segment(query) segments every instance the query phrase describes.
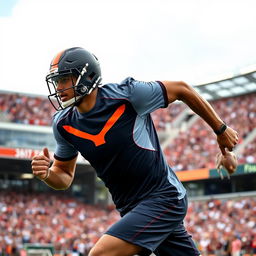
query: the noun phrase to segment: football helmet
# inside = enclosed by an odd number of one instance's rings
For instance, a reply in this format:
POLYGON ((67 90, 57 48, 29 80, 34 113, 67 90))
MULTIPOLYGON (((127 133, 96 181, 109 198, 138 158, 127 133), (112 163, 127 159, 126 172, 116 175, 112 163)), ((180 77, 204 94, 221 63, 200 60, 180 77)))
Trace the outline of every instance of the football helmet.
POLYGON ((100 84, 102 79, 101 74, 101 70, 99 62, 95 55, 91 53, 80 47, 73 47, 60 52, 55 56, 50 65, 50 70, 46 77, 46 82, 50 93, 48 96, 49 100, 56 110, 61 110, 71 106, 78 105, 80 101, 84 96, 89 94, 100 84), (71 76, 73 82, 71 87, 61 90, 57 90, 57 84, 59 80, 66 76, 71 76), (62 102, 60 96, 61 93, 66 90, 71 90, 69 89, 74 89, 74 97, 66 101, 62 102))

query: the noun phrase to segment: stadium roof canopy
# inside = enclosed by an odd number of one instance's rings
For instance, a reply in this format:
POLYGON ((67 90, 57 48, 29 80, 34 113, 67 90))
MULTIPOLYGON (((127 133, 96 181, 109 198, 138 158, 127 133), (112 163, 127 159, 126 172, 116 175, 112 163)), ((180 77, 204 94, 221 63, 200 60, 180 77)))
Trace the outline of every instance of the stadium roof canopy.
POLYGON ((195 90, 199 92, 205 99, 210 100, 215 100, 221 98, 232 97, 244 94, 250 94, 248 93, 256 92, 256 71, 255 71, 248 73, 239 75, 225 79, 200 85, 194 86, 195 90))

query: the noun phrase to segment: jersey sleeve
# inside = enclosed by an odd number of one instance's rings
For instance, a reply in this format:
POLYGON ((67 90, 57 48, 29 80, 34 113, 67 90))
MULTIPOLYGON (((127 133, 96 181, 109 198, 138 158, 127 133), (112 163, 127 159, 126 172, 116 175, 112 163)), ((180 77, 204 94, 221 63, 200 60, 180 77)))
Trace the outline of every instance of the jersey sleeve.
POLYGON ((54 158, 61 161, 66 161, 71 160, 77 156, 78 155, 78 151, 67 141, 62 137, 57 128, 56 122, 54 120, 52 125, 53 129, 53 133, 57 144, 54 155, 54 158))
POLYGON ((125 83, 126 83, 127 88, 126 89, 127 97, 133 106, 137 113, 141 116, 145 115, 154 111, 157 109, 166 107, 168 106, 168 102, 166 89, 164 85, 160 82, 158 81, 146 82, 134 80, 133 78, 127 78, 125 83))

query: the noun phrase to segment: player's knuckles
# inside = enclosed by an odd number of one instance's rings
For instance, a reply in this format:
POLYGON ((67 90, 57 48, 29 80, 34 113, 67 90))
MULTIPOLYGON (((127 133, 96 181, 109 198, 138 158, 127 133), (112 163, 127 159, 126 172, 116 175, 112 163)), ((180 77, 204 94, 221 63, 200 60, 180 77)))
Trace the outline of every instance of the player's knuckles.
POLYGON ((34 167, 36 168, 32 168, 32 172, 34 175, 38 175, 38 173, 46 173, 48 168, 40 167, 34 167))
POLYGON ((45 175, 47 173, 44 171, 45 172, 39 171, 32 173, 36 176, 40 177, 45 175))
POLYGON ((33 159, 31 162, 32 167, 33 166, 38 165, 38 164, 40 160, 36 159, 33 159))
POLYGON ((34 172, 32 173, 40 174, 41 173, 42 174, 47 172, 47 170, 41 169, 36 169, 32 171, 34 172))
POLYGON ((37 164, 47 166, 49 166, 50 162, 45 160, 39 160, 37 163, 37 164))
POLYGON ((35 155, 32 157, 32 160, 35 160, 41 158, 41 155, 39 154, 35 155))
POLYGON ((41 154, 38 158, 38 160, 40 160, 49 161, 49 160, 46 156, 42 155, 41 154))
POLYGON ((48 159, 45 155, 37 155, 33 157, 32 160, 42 160, 49 161, 49 157, 48 159))
POLYGON ((40 170, 44 171, 48 169, 48 166, 44 165, 37 165, 39 166, 34 166, 34 170, 40 170))
POLYGON ((33 172, 33 175, 37 176, 38 175, 38 171, 33 170, 32 174, 33 172))
POLYGON ((31 164, 32 166, 36 166, 41 165, 49 166, 50 162, 46 160, 38 159, 36 159, 32 161, 31 164))
POLYGON ((31 159, 40 159, 44 156, 40 154, 39 154, 37 155, 36 155, 31 159))

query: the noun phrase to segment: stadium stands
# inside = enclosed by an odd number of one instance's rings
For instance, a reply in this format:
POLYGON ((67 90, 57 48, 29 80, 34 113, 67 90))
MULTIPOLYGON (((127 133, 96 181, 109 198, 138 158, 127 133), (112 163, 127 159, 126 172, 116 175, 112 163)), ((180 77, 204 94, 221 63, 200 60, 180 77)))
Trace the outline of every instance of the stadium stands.
MULTIPOLYGON (((10 256, 22 249, 25 243, 54 244, 56 253, 61 254, 67 253, 71 255, 72 252, 78 255, 87 255, 88 251, 110 225, 119 219, 119 215, 113 208, 105 209, 95 206, 85 204, 73 198, 58 194, 23 193, 0 191, 0 254, 9 251, 10 256)), ((234 240, 237 236, 242 242, 242 249, 244 253, 251 253, 253 249, 253 242, 256 238, 256 198, 248 197, 249 198, 233 199, 209 200, 205 202, 190 202, 187 216, 185 220, 185 224, 190 234, 192 234, 198 246, 203 252, 202 256, 211 254, 222 255, 217 253, 223 253, 228 240, 234 240)))
POLYGON ((186 225, 188 232, 192 234, 194 239, 195 240, 203 255, 229 255, 228 252, 231 253, 232 242, 238 238, 242 242, 241 251, 243 254, 252 255, 253 251, 255 254, 256 230, 256 198, 248 197, 249 198, 231 199, 221 199, 223 200, 216 199, 205 202, 192 202, 189 204, 188 211, 186 218, 186 225))
POLYGON ((49 104, 49 100, 45 97, 39 96, 41 97, 32 96, 16 93, 5 93, 1 92, 0 95, 0 121, 19 123, 33 125, 42 125, 49 126, 51 123, 51 117, 55 111, 53 107, 49 104))
POLYGON ((175 119, 186 107, 186 105, 184 104, 179 104, 173 103, 172 105, 166 108, 156 110, 156 111, 151 114, 153 115, 151 115, 154 121, 154 124, 158 132, 160 131, 164 131, 168 128, 166 127, 171 127, 172 123, 175 119))
POLYGON ((70 252, 74 251, 79 252, 83 255, 87 255, 87 252, 103 233, 109 225, 116 221, 119 217, 116 211, 104 209, 103 208, 84 204, 76 199, 60 195, 49 194, 17 193, 9 191, 0 192, 0 256, 2 252, 11 252, 10 255, 15 255, 15 252, 20 251, 25 243, 38 243, 42 244, 53 243, 57 252, 70 252))
MULTIPOLYGON (((182 131, 177 136, 164 151, 169 163, 175 171, 196 169, 201 168, 214 168, 215 164, 215 157, 219 149, 214 135, 208 125, 199 118, 188 130, 182 131)), ((251 94, 230 98, 222 99, 211 102, 214 108, 219 113, 220 117, 232 127, 238 131, 240 139, 240 143, 242 143, 244 139, 256 126, 256 102, 255 100, 256 94, 251 94)), ((255 156, 255 143, 252 142, 245 147, 247 148, 242 154, 238 156, 239 163, 244 163, 248 157, 248 152, 250 155, 250 162, 255 156)))
MULTIPOLYGON (((174 140, 170 142, 164 151, 168 161, 175 171, 196 169, 201 168, 214 168, 215 164, 214 162, 216 154, 219 150, 214 137, 209 127, 199 118, 188 130, 180 129, 179 133, 174 140)), ((51 120, 54 110, 46 97, 36 97, 15 93, 17 94, 5 93, 0 93, 0 121, 5 122, 23 123, 24 124, 50 126, 51 120)), ((238 131, 240 136, 240 144, 244 139, 256 126, 256 103, 255 99, 256 93, 234 97, 217 100, 210 102, 224 120, 232 127, 238 131)), ((152 116, 158 132, 170 130, 171 124, 186 108, 186 104, 171 104, 168 108, 155 111, 152 116)), ((243 152, 238 156, 240 164, 248 161, 250 163, 255 162, 255 140, 246 146, 243 152)))
POLYGON ((243 153, 240 157, 240 163, 256 163, 256 138, 253 139, 255 140, 252 140, 249 144, 245 146, 243 153))
MULTIPOLYGON (((85 255, 108 227, 120 218, 118 214, 113 208, 104 208, 86 204, 78 200, 59 193, 19 193, 7 190, 0 192, 0 255, 18 255, 25 243, 53 244, 58 255, 85 255)), ((256 197, 235 199, 214 199, 206 201, 196 201, 190 202, 185 224, 202 252, 202 256, 208 256, 213 255, 217 256, 228 255, 232 248, 232 243, 238 239, 242 242, 242 254, 249 256, 256 252, 256 197)), ((189 111, 184 103, 173 103, 168 108, 156 110, 152 115, 157 131, 165 135, 178 128, 178 134, 172 138, 166 136, 167 142, 164 151, 168 161, 175 171, 215 167, 215 156, 219 149, 216 143, 215 136, 207 125, 199 118, 193 118, 193 112, 189 111), (187 126, 190 121, 191 126, 187 126)), ((243 144, 242 150, 238 152, 239 163, 256 163, 256 136, 249 142, 244 143, 252 133, 256 131, 256 93, 251 93, 234 97, 211 100, 211 103, 223 120, 238 131, 240 136, 239 146, 243 144)), ((0 92, 0 123, 7 123, 27 124, 31 126, 50 126, 52 116, 55 111, 46 97, 4 92, 0 92)), ((44 137, 40 135, 41 139, 45 141, 44 137)))
MULTIPOLYGON (((39 97, 17 93, 13 93, 1 92, 0 95, 0 121, 26 124, 33 125, 44 125, 49 126, 51 125, 52 115, 54 114, 55 110, 51 105, 49 101, 46 97, 41 96, 39 97)), ((166 125, 175 119, 178 114, 185 109, 185 104, 173 104, 172 108, 168 108, 159 110, 153 113, 154 122, 158 130, 166 130, 166 125)))

